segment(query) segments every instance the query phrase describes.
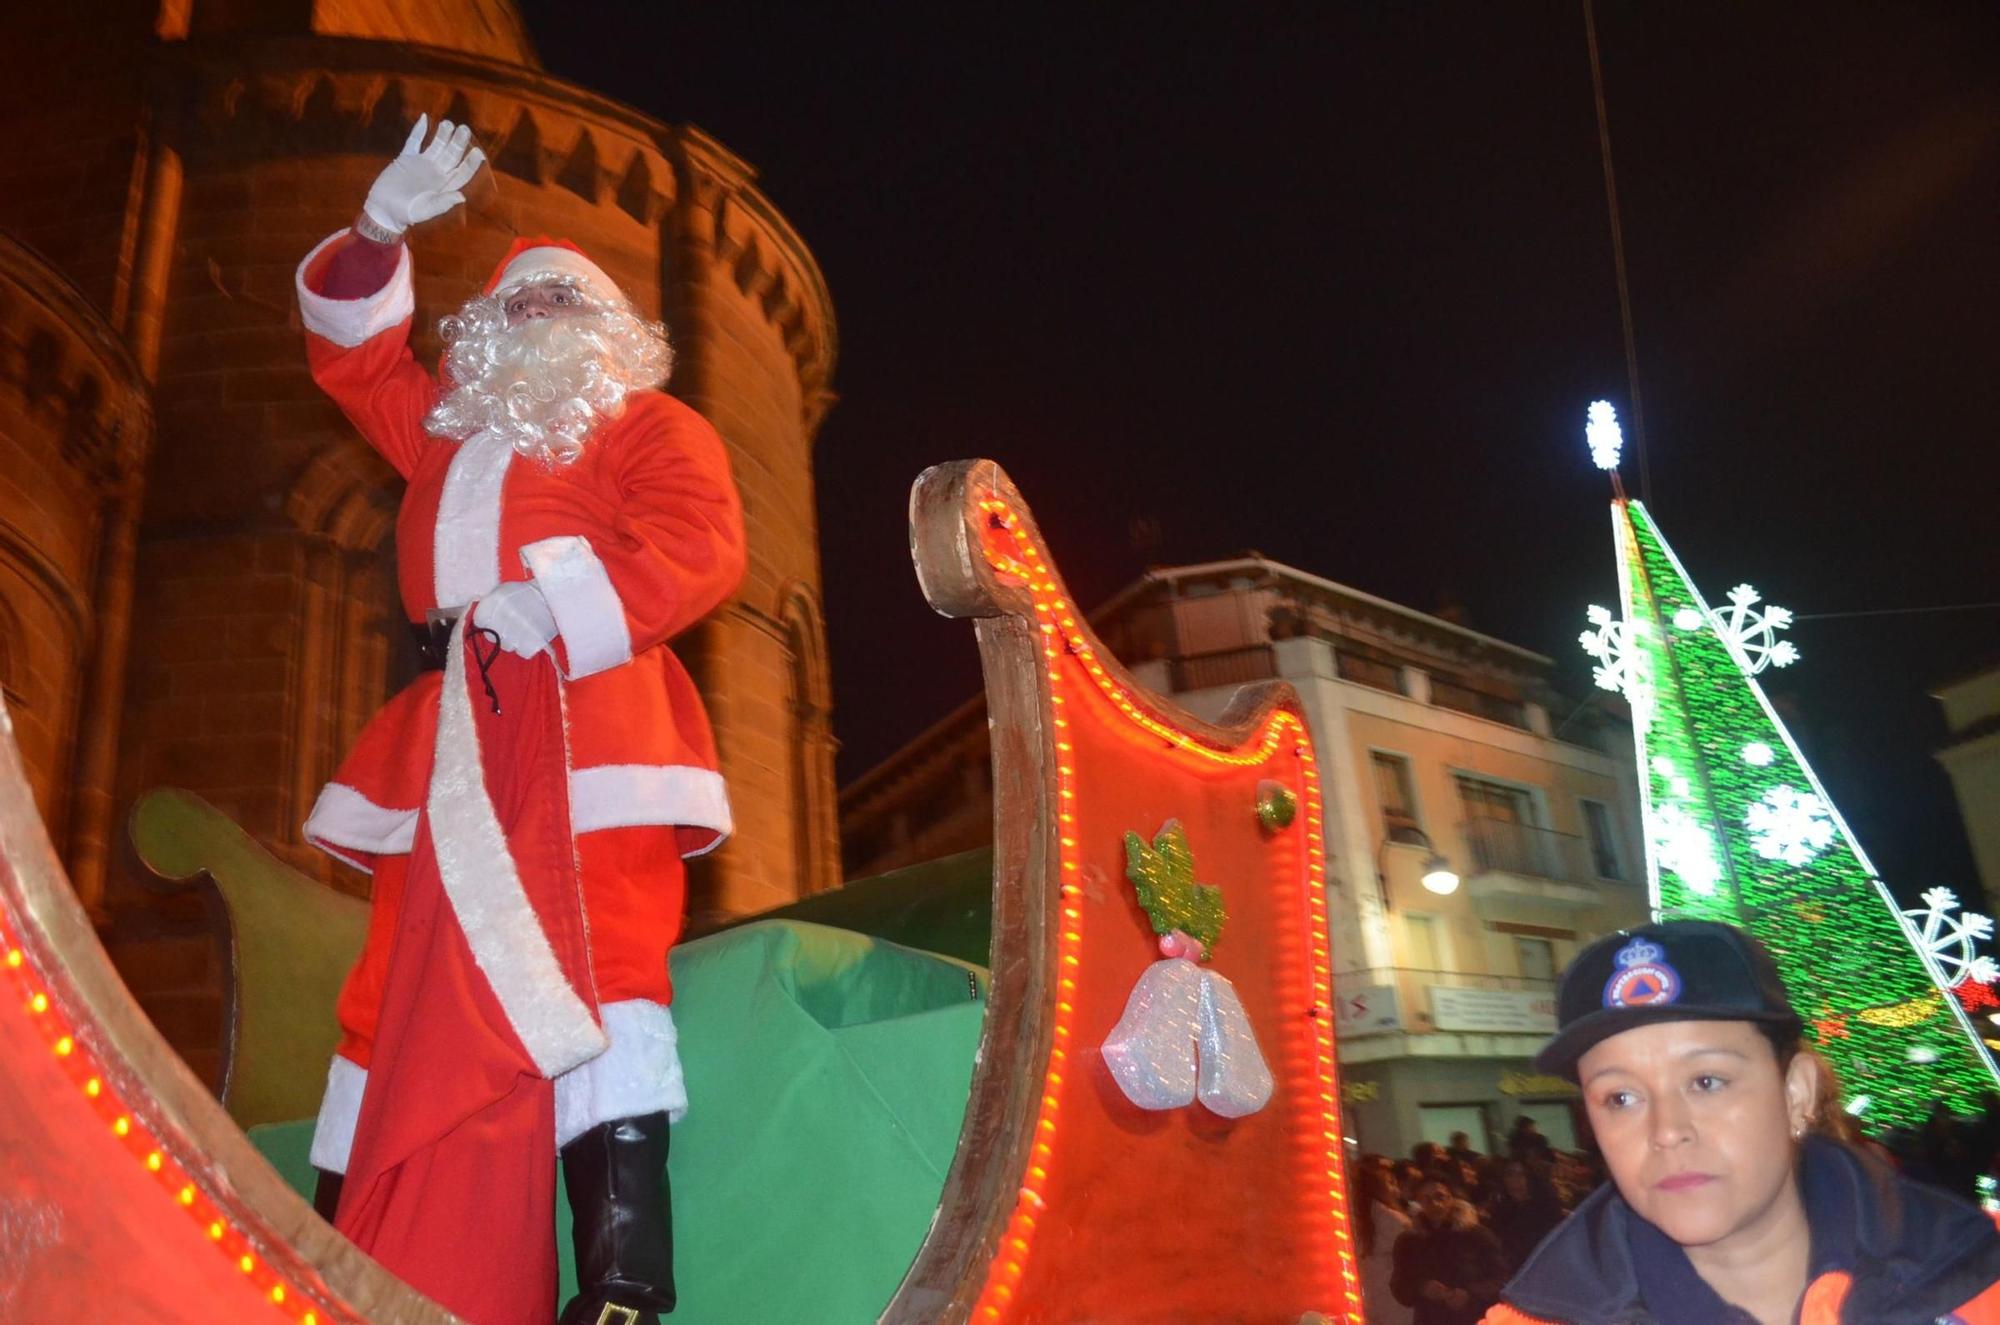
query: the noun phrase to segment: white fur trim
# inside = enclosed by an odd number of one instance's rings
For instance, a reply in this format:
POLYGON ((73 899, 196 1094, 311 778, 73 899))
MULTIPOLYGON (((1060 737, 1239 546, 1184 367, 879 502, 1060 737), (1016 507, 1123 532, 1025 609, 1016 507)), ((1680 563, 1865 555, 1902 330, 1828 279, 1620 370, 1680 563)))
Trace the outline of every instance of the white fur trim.
POLYGON ((327 1172, 344 1174, 348 1168, 352 1146, 368 1076, 367 1070, 344 1057, 336 1055, 332 1059, 310 1149, 310 1160, 314 1167, 327 1172))
POLYGON ((441 494, 434 534, 434 589, 437 605, 443 609, 459 609, 491 592, 501 581, 500 556, 501 501, 505 477, 517 453, 502 437, 483 431, 461 444, 451 460, 441 494))
POLYGON ((302 320, 307 330, 343 348, 353 348, 413 316, 414 304, 411 254, 406 244, 401 247, 396 270, 381 290, 358 299, 334 299, 315 293, 306 286, 306 273, 322 252, 351 233, 344 229, 318 244, 298 266, 295 281, 302 320))
POLYGON ((688 1104, 684 1074, 677 1050, 677 1031, 669 1007, 642 999, 603 1004, 599 1010, 611 1045, 605 1052, 555 1079, 556 1143, 558 1149, 600 1123, 664 1111, 675 1124, 685 1116, 688 1104))
POLYGON ((556 619, 567 658, 567 674, 571 679, 587 676, 627 662, 632 658, 632 642, 622 602, 606 570, 586 538, 572 535, 553 537, 522 546, 520 555, 556 619))
POLYGON ((375 803, 352 786, 335 782, 324 787, 302 829, 307 841, 347 863, 366 870, 367 866, 349 851, 375 855, 405 854, 412 850, 417 818, 416 809, 396 810, 375 803))
POLYGON ((495 293, 504 296, 517 286, 547 278, 566 278, 582 285, 590 296, 601 302, 628 305, 629 301, 614 280, 600 267, 582 254, 564 248, 548 246, 526 249, 506 265, 495 284, 495 293))
POLYGON ((454 630, 449 643, 440 708, 436 750, 427 803, 433 843, 442 884, 475 959, 514 1030, 543 1076, 554 1077, 603 1051, 606 1037, 560 966, 526 894, 485 786, 472 710, 463 633, 454 630))
POLYGON ((726 837, 733 832, 733 819, 724 780, 718 772, 693 765, 619 764, 573 770, 570 778, 572 831, 579 834, 595 830, 643 825, 693 826, 711 829, 726 837))

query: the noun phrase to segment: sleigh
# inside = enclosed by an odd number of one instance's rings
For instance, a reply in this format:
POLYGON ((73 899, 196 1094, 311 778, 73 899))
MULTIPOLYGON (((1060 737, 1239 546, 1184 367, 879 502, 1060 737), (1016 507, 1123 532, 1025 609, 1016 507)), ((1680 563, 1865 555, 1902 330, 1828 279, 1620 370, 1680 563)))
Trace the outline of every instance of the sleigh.
MULTIPOLYGON (((1018 491, 990 461, 928 470, 913 489, 911 535, 918 579, 938 612, 973 621, 984 665, 995 787, 993 851, 874 880, 683 945, 673 955, 681 1049, 694 1108, 676 1128, 671 1163, 681 1300, 675 1321, 868 1322, 1362 1322, 1343 1175, 1318 768, 1296 695, 1282 682, 1245 688, 1216 725, 1200 722, 1134 682, 1085 625, 1018 491)), ((10 735, 0 761, 0 1319, 432 1323, 450 1318, 357 1252, 309 1209, 305 1151, 333 1038, 333 995, 361 940, 366 907, 288 869, 197 797, 162 790, 135 807, 134 845, 164 879, 212 882, 228 910, 233 994, 225 1084, 219 1101, 174 1057, 115 976, 36 817, 10 735)))

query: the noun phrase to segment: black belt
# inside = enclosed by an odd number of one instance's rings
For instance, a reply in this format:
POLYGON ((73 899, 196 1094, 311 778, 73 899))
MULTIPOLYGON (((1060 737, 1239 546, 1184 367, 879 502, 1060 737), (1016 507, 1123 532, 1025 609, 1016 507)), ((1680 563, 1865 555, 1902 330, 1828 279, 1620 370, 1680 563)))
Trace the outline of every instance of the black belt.
MULTIPOLYGON (((442 671, 445 666, 449 645, 463 615, 462 611, 448 614, 432 609, 425 622, 410 622, 409 628, 418 648, 423 671, 442 671)), ((471 656, 478 669, 482 685, 496 715, 503 711, 490 675, 490 669, 499 652, 499 637, 494 631, 474 625, 471 656), (490 647, 482 650, 480 636, 490 647)))
POLYGON ((459 615, 444 616, 434 614, 426 622, 409 622, 409 629, 418 649, 423 671, 436 671, 444 668, 450 638, 458 625, 459 615))

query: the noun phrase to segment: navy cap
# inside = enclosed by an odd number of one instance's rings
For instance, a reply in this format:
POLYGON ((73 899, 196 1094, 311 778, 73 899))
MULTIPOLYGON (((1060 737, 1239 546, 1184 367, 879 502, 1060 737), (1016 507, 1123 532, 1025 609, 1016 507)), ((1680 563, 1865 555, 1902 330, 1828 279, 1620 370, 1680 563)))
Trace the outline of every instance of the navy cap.
POLYGON ((1557 990, 1558 1031, 1533 1060, 1538 1071, 1575 1080, 1578 1060, 1600 1041, 1640 1025, 1679 1020, 1747 1020, 1787 1027, 1795 1034, 1803 1029, 1769 953, 1753 936, 1733 926, 1711 921, 1675 920, 1635 928, 1603 937, 1586 947, 1564 971, 1557 990))

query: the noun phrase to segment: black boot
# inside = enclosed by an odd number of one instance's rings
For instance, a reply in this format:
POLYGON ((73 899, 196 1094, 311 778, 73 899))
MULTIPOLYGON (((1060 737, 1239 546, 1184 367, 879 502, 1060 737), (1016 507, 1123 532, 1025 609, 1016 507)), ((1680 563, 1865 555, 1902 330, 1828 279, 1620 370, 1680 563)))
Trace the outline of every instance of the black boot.
POLYGON ((564 1180, 571 1208, 579 1295, 563 1311, 558 1325, 658 1325, 657 1312, 670 1312, 676 1303, 667 1171, 669 1124, 664 1112, 598 1124, 562 1148, 564 1180))
POLYGON ((322 1219, 331 1225, 334 1221, 344 1181, 344 1173, 316 1169, 317 1180, 312 1206, 322 1219))

